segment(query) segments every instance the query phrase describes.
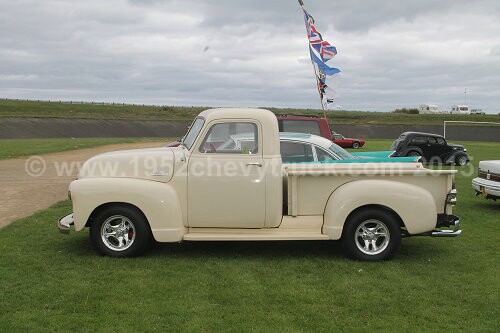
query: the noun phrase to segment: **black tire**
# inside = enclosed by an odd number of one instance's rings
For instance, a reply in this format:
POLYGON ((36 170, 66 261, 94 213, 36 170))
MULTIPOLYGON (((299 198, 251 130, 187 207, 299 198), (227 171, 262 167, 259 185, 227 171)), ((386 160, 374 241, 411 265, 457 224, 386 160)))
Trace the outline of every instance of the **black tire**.
POLYGON ((414 157, 418 156, 422 156, 418 151, 412 150, 413 151, 409 151, 406 155, 407 156, 414 157))
POLYGON ((149 244, 152 237, 149 225, 143 214, 135 208, 130 206, 117 205, 108 207, 99 213, 94 219, 90 227, 90 238, 93 245, 97 252, 103 255, 114 257, 129 257, 141 255, 149 244), (115 235, 111 235, 114 231, 115 235), (121 236, 122 240, 118 240, 121 236))
POLYGON ((457 156, 455 160, 455 164, 458 166, 465 166, 467 163, 467 157, 464 155, 460 155, 458 156, 457 156))
POLYGON ((368 261, 384 260, 392 257, 399 246, 401 242, 401 233, 399 221, 394 215, 381 209, 373 208, 368 208, 357 212, 350 216, 345 224, 342 236, 342 243, 347 255, 351 258, 359 260, 368 261), (365 234, 361 236, 362 232, 368 231, 369 228, 373 234, 365 234), (362 250, 363 246, 362 241, 367 247, 365 251, 362 250), (381 236, 384 232, 386 236, 381 236), (366 241, 364 237, 367 237, 366 241))
POLYGON ((354 142, 352 146, 352 148, 356 149, 360 148, 360 143, 358 142, 354 142))

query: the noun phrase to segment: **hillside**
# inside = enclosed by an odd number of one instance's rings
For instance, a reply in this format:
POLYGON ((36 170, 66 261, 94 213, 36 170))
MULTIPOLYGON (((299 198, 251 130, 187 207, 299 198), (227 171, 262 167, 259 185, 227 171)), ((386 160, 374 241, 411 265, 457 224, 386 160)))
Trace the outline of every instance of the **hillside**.
MULTIPOLYGON (((84 119, 108 119, 131 120, 191 120, 201 111, 211 107, 150 106, 146 105, 98 104, 74 104, 55 102, 8 100, 2 99, 0 103, 0 117, 25 118, 61 118, 84 119)), ((500 115, 422 115, 380 112, 350 111, 331 111, 326 115, 331 123, 340 124, 375 124, 442 125, 444 120, 464 120, 477 121, 500 122, 500 115)), ((318 110, 267 108, 276 113, 317 115, 322 117, 322 112, 318 110)))

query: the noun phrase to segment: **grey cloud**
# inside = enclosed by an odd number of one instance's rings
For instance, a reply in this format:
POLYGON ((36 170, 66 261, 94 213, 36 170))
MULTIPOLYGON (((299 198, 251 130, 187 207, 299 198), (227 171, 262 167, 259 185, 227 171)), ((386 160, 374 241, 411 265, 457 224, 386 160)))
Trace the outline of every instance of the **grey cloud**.
MULTIPOLYGON (((0 4, 0 97, 97 100, 188 105, 301 107, 318 108, 319 104, 309 59, 302 17, 296 0, 279 0, 267 2, 235 1, 141 1, 112 0, 104 2, 95 0, 65 2, 52 0, 42 2, 32 1, 6 3, 0 4)), ((465 1, 359 1, 339 2, 310 0, 305 3, 326 39, 332 37, 340 53, 329 64, 343 70, 342 76, 330 82, 336 89, 339 103, 351 109, 386 110, 428 102, 439 104, 444 108, 461 101, 463 88, 468 87, 473 105, 494 112, 500 111, 500 63, 495 55, 499 55, 500 24, 498 19, 499 7, 496 1, 477 1, 472 4, 465 1)))

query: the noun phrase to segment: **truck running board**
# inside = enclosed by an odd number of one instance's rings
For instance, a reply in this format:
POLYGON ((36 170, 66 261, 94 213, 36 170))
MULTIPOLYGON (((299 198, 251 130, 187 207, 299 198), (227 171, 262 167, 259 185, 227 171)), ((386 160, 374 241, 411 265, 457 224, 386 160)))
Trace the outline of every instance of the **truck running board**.
POLYGON ((187 241, 266 241, 289 240, 329 240, 328 236, 321 233, 323 221, 323 216, 302 216, 296 217, 284 216, 280 227, 274 228, 248 229, 235 229, 213 228, 189 228, 188 233, 184 235, 183 239, 187 241))

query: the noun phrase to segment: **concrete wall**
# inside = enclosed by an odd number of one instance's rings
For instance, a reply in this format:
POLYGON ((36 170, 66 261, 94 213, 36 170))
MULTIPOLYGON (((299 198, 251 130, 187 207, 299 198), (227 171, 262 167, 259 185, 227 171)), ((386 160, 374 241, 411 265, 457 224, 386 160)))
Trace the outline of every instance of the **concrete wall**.
POLYGON ((182 137, 190 124, 190 122, 184 121, 139 121, 117 120, 72 119, 48 118, 0 118, 0 138, 66 138, 73 137, 77 138, 92 137, 182 137))
MULTIPOLYGON (((354 137, 372 139, 395 139, 402 133, 406 131, 414 131, 439 134, 443 135, 443 126, 435 125, 417 126, 419 125, 337 125, 331 124, 331 128, 335 131, 342 134, 347 137, 354 137)), ((477 141, 500 142, 500 125, 496 126, 453 126, 447 125, 446 132, 446 138, 450 140, 463 141, 477 141)))
MULTIPOLYGON (((43 118, 0 118, 0 139, 13 138, 53 138, 86 137, 182 137, 190 123, 189 121, 145 121, 74 119, 43 118)), ((403 132, 408 130, 442 134, 443 126, 378 125, 331 125, 335 131, 349 137, 356 137, 364 139, 395 139, 403 132)), ((481 141, 500 142, 500 126, 447 126, 447 138, 456 141, 481 141)))

